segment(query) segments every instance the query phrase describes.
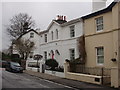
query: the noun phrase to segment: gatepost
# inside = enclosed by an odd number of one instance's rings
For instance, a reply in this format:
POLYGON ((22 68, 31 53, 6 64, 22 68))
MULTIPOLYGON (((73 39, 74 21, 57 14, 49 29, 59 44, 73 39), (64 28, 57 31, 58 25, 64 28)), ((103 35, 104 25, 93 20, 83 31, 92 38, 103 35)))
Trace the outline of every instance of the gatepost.
POLYGON ((111 70, 111 87, 113 87, 118 88, 119 86, 119 71, 117 67, 112 67, 111 70))
POLYGON ((67 73, 68 72, 69 72, 70 67, 69 66, 69 62, 65 62, 64 65, 64 72, 66 77, 67 73))
POLYGON ((40 68, 39 69, 40 73, 43 73, 43 68, 44 70, 43 64, 44 66, 44 61, 42 59, 40 62, 40 66, 39 64, 40 68))
POLYGON ((26 60, 26 71, 28 68, 29 61, 27 60, 26 60))

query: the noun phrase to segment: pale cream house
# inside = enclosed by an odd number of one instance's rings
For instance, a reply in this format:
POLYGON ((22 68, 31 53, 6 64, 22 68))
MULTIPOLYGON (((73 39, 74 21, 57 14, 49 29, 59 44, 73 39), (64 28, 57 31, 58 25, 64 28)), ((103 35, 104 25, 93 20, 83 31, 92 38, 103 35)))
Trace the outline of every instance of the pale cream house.
POLYGON ((86 57, 86 61, 84 65, 86 70, 79 68, 79 70, 83 70, 81 72, 77 73, 70 72, 70 67, 69 63, 66 62, 65 65, 65 77, 71 79, 78 80, 91 83, 99 84, 103 84, 103 83, 107 84, 107 83, 111 84, 111 87, 117 87, 117 89, 120 85, 120 4, 119 0, 116 0, 113 2, 107 7, 98 11, 96 11, 88 15, 82 17, 83 21, 83 32, 85 36, 85 47, 87 56, 86 57), (99 75, 93 73, 96 73, 99 72, 99 75), (106 71, 108 70, 109 72, 106 71), (97 69, 98 67, 99 69, 97 69), (100 73, 99 71, 100 70, 100 73))
POLYGON ((120 2, 112 2, 108 7, 104 9, 93 13, 86 16, 82 17, 84 20, 84 28, 85 40, 85 44, 87 55, 86 66, 91 67, 107 67, 105 68, 117 67, 119 64, 120 58, 119 60, 120 52, 120 41, 119 43, 120 35, 119 37, 120 29, 120 2))
POLYGON ((116 87, 120 86, 120 67, 120 2, 118 1, 115 2, 113 2, 106 8, 101 10, 90 14, 83 17, 82 17, 84 21, 84 26, 85 42, 85 46, 87 54, 85 67, 103 67, 111 69, 111 86, 115 86, 116 87), (113 71, 116 70, 115 72, 113 71))

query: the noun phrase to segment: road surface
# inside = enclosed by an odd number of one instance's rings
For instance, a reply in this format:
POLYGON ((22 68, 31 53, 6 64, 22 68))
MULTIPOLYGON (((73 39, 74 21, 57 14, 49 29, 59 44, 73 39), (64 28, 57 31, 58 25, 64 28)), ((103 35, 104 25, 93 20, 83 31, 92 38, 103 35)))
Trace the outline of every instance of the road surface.
POLYGON ((32 89, 36 88, 47 89, 54 90, 59 89, 72 90, 76 90, 74 88, 67 86, 52 82, 53 81, 50 81, 38 78, 38 77, 31 76, 25 73, 13 73, 3 70, 2 73, 2 88, 6 90, 9 88, 11 88, 16 89, 14 88, 18 89, 27 88, 25 89, 30 88, 34 88, 32 89))

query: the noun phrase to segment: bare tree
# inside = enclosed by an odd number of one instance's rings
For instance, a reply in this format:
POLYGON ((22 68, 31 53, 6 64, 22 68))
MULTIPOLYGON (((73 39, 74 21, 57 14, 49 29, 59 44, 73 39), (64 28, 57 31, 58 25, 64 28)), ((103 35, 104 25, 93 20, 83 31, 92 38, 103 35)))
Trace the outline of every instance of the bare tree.
POLYGON ((25 13, 20 13, 17 15, 13 16, 12 20, 11 18, 10 21, 10 25, 8 25, 7 30, 9 34, 14 38, 12 39, 16 39, 17 38, 29 30, 34 28, 35 24, 34 20, 32 20, 32 17, 25 13))
POLYGON ((28 39, 24 40, 26 39, 19 39, 15 41, 15 48, 19 53, 22 59, 25 60, 27 59, 30 53, 35 47, 35 46, 34 42, 33 42, 28 39))

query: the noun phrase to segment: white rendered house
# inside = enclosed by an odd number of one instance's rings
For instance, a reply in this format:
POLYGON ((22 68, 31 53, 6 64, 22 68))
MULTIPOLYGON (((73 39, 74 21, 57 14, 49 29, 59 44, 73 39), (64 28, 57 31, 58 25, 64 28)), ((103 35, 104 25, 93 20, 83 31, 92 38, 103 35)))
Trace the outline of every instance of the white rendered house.
MULTIPOLYGON (((35 45, 34 45, 33 51, 30 52, 30 55, 28 56, 28 59, 27 59, 28 61, 35 61, 35 60, 33 60, 33 57, 35 54, 39 54, 39 49, 38 49, 39 48, 39 33, 36 31, 32 29, 22 35, 18 39, 28 40, 29 39, 30 41, 34 42, 35 45), (32 58, 31 58, 32 57, 32 58)), ((16 45, 13 43, 12 47, 13 47, 12 54, 19 54, 19 52, 16 50, 16 45)))
MULTIPOLYGON (((35 48, 34 50, 30 52, 30 56, 28 57, 27 61, 28 63, 31 62, 35 62, 37 61, 30 57, 31 56, 34 56, 35 54, 39 54, 43 56, 42 61, 46 61, 45 60, 53 58, 56 59, 59 64, 59 66, 64 66, 64 63, 66 59, 71 60, 79 57, 79 53, 77 45, 78 36, 79 37, 83 35, 83 22, 81 18, 75 19, 67 22, 65 16, 63 17, 64 16, 59 16, 57 20, 52 20, 52 21, 48 27, 47 30, 43 31, 42 31, 39 33, 33 30, 31 30, 26 33, 19 38, 28 39, 29 39, 35 43, 35 48)), ((15 53, 14 51, 13 53, 15 53)))
POLYGON ((43 57, 44 62, 47 59, 53 58, 57 60, 59 64, 59 66, 63 66, 65 61, 65 59, 67 59, 71 60, 79 57, 79 54, 77 44, 77 38, 81 36, 82 34, 83 36, 83 23, 81 18, 75 19, 67 22, 64 17, 64 19, 63 20, 62 16, 58 16, 58 19, 57 20, 53 20, 48 27, 46 31, 40 32, 40 40, 39 49, 40 53, 43 57))

